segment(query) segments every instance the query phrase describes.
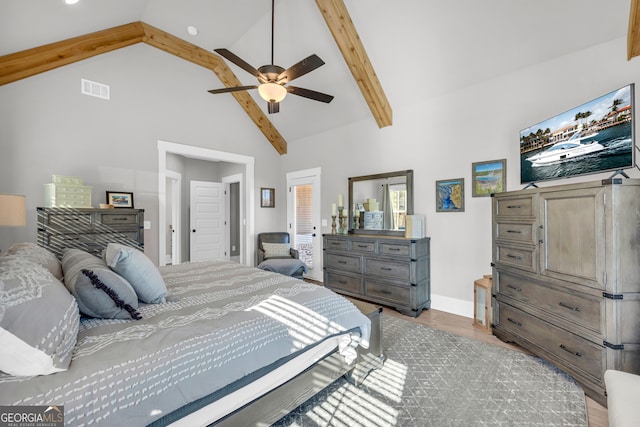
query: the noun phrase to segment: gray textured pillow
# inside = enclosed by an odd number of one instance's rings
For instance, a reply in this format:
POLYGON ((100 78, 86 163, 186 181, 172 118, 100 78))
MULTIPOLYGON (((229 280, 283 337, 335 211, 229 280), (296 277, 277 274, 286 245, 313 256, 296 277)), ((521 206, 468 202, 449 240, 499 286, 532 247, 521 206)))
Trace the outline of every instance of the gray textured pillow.
POLYGON ((25 258, 46 268, 59 280, 63 280, 63 274, 61 264, 57 257, 52 253, 46 249, 34 243, 28 242, 24 242, 22 243, 17 243, 12 245, 7 252, 10 255, 18 255, 25 258))
POLYGON ((11 375, 22 376, 45 375, 66 370, 70 363, 72 354, 76 343, 79 324, 79 315, 77 303, 58 279, 42 266, 20 257, 10 255, 0 257, 0 370, 11 375))
POLYGON ((90 317, 110 319, 139 319, 140 317, 136 310, 138 306, 138 298, 133 288, 125 279, 109 269, 102 259, 79 249, 66 249, 63 251, 62 264, 65 278, 64 282, 66 287, 76 299, 81 312, 90 317))
POLYGON ((264 258, 284 257, 290 257, 290 243, 271 243, 263 242, 262 245, 265 253, 264 258))
POLYGON ((140 300, 147 303, 164 303, 167 295, 167 289, 163 279, 158 269, 148 257, 142 251, 121 244, 109 243, 103 254, 103 258, 108 266, 123 277, 128 280, 135 290, 140 300))

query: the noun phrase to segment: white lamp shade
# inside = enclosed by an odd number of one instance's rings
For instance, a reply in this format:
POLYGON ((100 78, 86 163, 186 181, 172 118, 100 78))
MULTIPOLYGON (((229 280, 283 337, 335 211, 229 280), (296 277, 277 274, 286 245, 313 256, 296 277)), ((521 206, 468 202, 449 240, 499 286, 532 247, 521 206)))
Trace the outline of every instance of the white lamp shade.
POLYGON ((265 101, 270 102, 280 102, 286 97, 287 91, 285 87, 279 84, 273 83, 265 83, 258 86, 258 91, 260 95, 265 101))
POLYGON ((19 195, 0 194, 0 226, 26 226, 26 209, 25 196, 19 195))

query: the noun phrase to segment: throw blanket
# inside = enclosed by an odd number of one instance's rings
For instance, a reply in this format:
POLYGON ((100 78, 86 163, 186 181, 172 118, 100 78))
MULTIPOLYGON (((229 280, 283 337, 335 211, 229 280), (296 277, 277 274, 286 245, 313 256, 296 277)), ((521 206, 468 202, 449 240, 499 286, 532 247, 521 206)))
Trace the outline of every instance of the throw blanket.
POLYGON ((272 369, 328 337, 350 331, 360 331, 362 347, 367 347, 370 331, 370 321, 348 300, 322 287, 285 276, 229 262, 212 261, 163 267, 161 271, 169 292, 165 304, 140 304, 141 320, 108 320, 85 318, 81 321, 76 345, 69 370, 50 375, 33 377, 17 377, 0 373, 0 405, 64 405, 66 426, 144 426, 196 400, 220 390, 224 392, 240 387, 255 378, 257 372, 272 369))
POLYGON ((257 268, 278 273, 289 276, 300 275, 307 273, 307 266, 300 260, 292 258, 271 258, 262 262, 257 268))

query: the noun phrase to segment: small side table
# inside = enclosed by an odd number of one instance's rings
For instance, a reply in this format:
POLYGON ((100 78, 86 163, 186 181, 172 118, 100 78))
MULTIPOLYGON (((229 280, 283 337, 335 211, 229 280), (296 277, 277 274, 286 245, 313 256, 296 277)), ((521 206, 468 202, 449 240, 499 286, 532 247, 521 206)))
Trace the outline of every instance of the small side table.
POLYGON ((491 326, 492 322, 491 294, 492 288, 492 275, 484 275, 483 278, 474 281, 474 318, 473 325, 486 333, 492 334, 491 326))

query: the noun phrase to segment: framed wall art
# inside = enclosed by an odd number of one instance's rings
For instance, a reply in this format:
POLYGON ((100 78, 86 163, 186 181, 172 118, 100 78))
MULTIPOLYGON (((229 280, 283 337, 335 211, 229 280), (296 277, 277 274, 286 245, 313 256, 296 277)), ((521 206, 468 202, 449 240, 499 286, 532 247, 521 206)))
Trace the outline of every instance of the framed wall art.
POLYGON ((455 178, 457 179, 440 180, 436 181, 436 212, 464 212, 464 178, 455 178))
POLYGON ((122 192, 106 191, 106 200, 107 204, 114 206, 116 208, 134 208, 133 192, 122 192))
POLYGON ((275 206, 275 189, 273 188, 261 188, 261 199, 260 206, 263 207, 270 208, 274 208, 275 206))
POLYGON ((497 193, 506 191, 506 159, 499 160, 479 162, 472 163, 472 197, 478 197, 489 196, 493 193, 497 193))

